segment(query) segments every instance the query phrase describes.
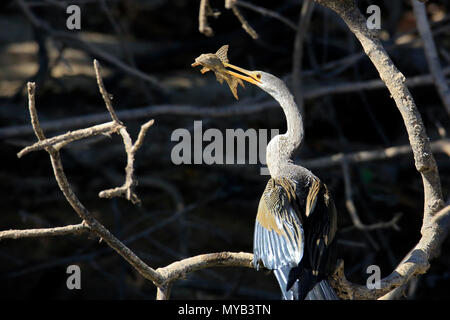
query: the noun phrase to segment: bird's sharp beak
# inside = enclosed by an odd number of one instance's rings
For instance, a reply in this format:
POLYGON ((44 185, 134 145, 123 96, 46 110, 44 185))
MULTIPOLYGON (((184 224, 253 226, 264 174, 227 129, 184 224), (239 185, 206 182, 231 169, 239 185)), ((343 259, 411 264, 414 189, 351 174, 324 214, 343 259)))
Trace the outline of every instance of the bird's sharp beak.
POLYGON ((224 63, 224 66, 238 71, 241 73, 238 73, 227 69, 227 73, 237 78, 244 80, 253 84, 256 85, 260 84, 261 82, 260 80, 261 76, 258 72, 254 71, 249 71, 244 69, 228 63, 224 63))

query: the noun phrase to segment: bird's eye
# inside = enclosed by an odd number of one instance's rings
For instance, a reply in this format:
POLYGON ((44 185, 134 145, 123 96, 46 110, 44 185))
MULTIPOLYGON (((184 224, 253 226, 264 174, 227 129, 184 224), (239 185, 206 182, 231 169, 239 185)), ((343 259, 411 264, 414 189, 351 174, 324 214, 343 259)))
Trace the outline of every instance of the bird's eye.
POLYGON ((261 74, 259 73, 255 76, 259 79, 261 79, 261 74))

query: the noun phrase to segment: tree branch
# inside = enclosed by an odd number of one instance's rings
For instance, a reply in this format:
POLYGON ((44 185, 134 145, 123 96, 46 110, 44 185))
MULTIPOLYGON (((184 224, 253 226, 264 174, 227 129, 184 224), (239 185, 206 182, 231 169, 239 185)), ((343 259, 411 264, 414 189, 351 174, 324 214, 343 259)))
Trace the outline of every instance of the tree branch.
POLYGON ((218 253, 209 253, 187 258, 173 263, 163 268, 156 269, 162 275, 163 279, 172 280, 170 281, 183 278, 189 273, 206 268, 223 266, 228 267, 242 267, 253 268, 253 254, 241 252, 237 253, 229 252, 222 252, 218 253))
POLYGON ((0 231, 0 240, 5 239, 14 239, 25 238, 44 237, 54 236, 69 235, 76 235, 91 231, 90 230, 89 226, 84 223, 80 223, 80 224, 64 226, 65 227, 44 228, 36 229, 14 230, 10 230, 0 231))
MULTIPOLYGON (((123 120, 130 120, 154 116, 163 114, 174 115, 202 116, 207 117, 228 117, 236 115, 251 114, 264 111, 268 109, 278 109, 279 105, 271 99, 259 103, 245 102, 213 108, 185 105, 157 105, 138 108, 127 110, 121 110, 116 112, 117 116, 123 120)), ((315 99, 327 95, 347 93, 354 92, 360 90, 375 90, 385 88, 385 84, 379 79, 372 80, 332 84, 310 87, 305 87, 303 94, 305 100, 315 99)), ((108 112, 91 115, 72 117, 58 120, 42 122, 41 127, 45 130, 59 130, 90 125, 101 122, 107 121, 111 118, 110 114, 108 112)), ((0 138, 9 138, 33 133, 33 128, 29 125, 20 125, 0 128, 0 138)), ((431 75, 427 74, 408 78, 405 83, 410 87, 433 84, 433 79, 431 75)), ((450 74, 450 66, 443 69, 444 74, 450 74)))
POLYGON ((17 155, 19 158, 31 152, 41 150, 47 148, 45 147, 53 146, 58 149, 67 144, 78 140, 97 135, 102 134, 110 134, 115 132, 120 129, 121 125, 115 122, 109 122, 87 128, 81 129, 74 131, 70 131, 65 134, 59 135, 48 139, 44 139, 37 142, 32 145, 27 147, 20 151, 17 155))
POLYGON ((423 41, 425 55, 438 92, 448 114, 450 115, 450 89, 448 85, 442 69, 436 47, 428 21, 425 4, 419 2, 415 0, 411 0, 416 18, 417 28, 423 41))
MULTIPOLYGON (((395 146, 379 150, 361 151, 350 153, 340 153, 332 155, 313 159, 309 159, 301 161, 302 165, 308 168, 322 168, 340 165, 344 159, 347 163, 361 163, 379 160, 389 159, 408 154, 412 152, 412 149, 410 145, 403 145, 401 146, 395 146)), ((446 153, 450 158, 450 139, 444 138, 431 143, 431 149, 433 153, 446 153)))
MULTIPOLYGON (((154 283, 159 284, 162 280, 160 275, 156 272, 138 257, 126 246, 106 229, 102 224, 98 222, 79 200, 73 191, 68 181, 64 171, 60 156, 59 151, 49 145, 45 150, 49 153, 55 177, 59 187, 69 203, 82 220, 87 224, 92 231, 102 239, 113 249, 132 265, 140 274, 154 283)), ((41 127, 40 127, 35 106, 34 96, 35 90, 35 83, 28 83, 29 105, 31 120, 36 135, 41 142, 46 138, 41 127)))
POLYGON ((301 78, 303 53, 304 41, 307 33, 315 3, 313 0, 304 0, 299 17, 298 25, 296 34, 294 42, 294 51, 292 59, 292 75, 293 93, 301 114, 304 115, 304 99, 301 78))
POLYGON ((16 0, 16 2, 26 17, 34 27, 54 38, 59 40, 73 47, 80 48, 88 52, 97 57, 100 57, 118 68, 128 74, 148 82, 154 87, 163 92, 167 92, 166 88, 162 87, 156 78, 137 69, 123 62, 113 55, 81 39, 75 34, 70 33, 70 32, 54 30, 48 23, 40 19, 34 14, 30 8, 30 4, 23 0, 16 0))
MULTIPOLYGON (((444 207, 438 170, 431 150, 431 146, 420 115, 412 97, 405 83, 405 78, 395 66, 388 55, 374 31, 367 28, 366 21, 353 0, 334 1, 330 0, 315 0, 320 4, 333 10, 341 17, 360 42, 364 50, 376 68, 394 100, 403 118, 409 138, 415 161, 417 171, 421 174, 424 188, 424 213, 422 229, 422 237, 418 243, 390 275, 381 280, 381 288, 370 290, 364 286, 350 284, 345 278, 343 272, 343 265, 340 273, 335 278, 336 289, 343 288, 344 292, 340 292, 345 296, 357 299, 378 298, 405 283, 415 276, 426 272, 429 266, 429 260, 436 255, 439 247, 447 234, 447 226, 436 222, 432 217, 444 207)), ((448 211, 444 214, 448 216, 448 211)))
POLYGON ((79 234, 85 231, 90 231, 95 234, 122 257, 139 273, 145 278, 153 282, 157 288, 157 299, 169 299, 172 282, 192 272, 215 266, 238 266, 252 268, 253 255, 249 253, 237 253, 227 252, 206 254, 188 258, 156 270, 145 263, 129 248, 100 223, 83 205, 75 194, 65 174, 60 155, 60 148, 56 147, 82 138, 90 137, 88 133, 92 135, 111 130, 122 135, 128 158, 126 172, 126 181, 124 185, 109 192, 109 196, 117 196, 122 191, 133 201, 134 197, 138 198, 131 189, 134 184, 133 173, 134 155, 143 144, 143 140, 147 131, 153 123, 152 119, 142 126, 134 145, 124 125, 121 123, 114 110, 108 94, 103 85, 98 64, 94 62, 97 75, 97 81, 109 113, 113 121, 102 125, 95 126, 92 128, 102 128, 102 130, 93 130, 89 128, 67 133, 53 138, 46 139, 38 118, 35 105, 35 84, 30 82, 28 86, 29 108, 32 126, 39 141, 31 148, 27 147, 18 154, 23 155, 29 152, 44 149, 49 154, 55 178, 59 187, 66 199, 83 222, 77 225, 53 228, 21 230, 10 230, 0 231, 0 240, 8 238, 16 239, 29 237, 50 236, 74 234, 79 234))

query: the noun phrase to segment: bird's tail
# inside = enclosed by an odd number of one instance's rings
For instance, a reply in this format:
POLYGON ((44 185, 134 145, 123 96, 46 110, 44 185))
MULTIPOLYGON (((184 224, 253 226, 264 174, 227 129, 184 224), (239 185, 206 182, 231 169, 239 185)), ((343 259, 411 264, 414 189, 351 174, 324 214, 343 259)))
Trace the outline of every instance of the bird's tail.
POLYGON ((290 268, 288 267, 281 267, 283 268, 273 270, 279 284, 282 294, 283 301, 284 300, 298 300, 298 287, 296 284, 292 286, 289 290, 287 290, 289 278, 289 274, 290 268))
POLYGON ((317 283, 312 290, 310 290, 305 299, 306 300, 339 300, 334 290, 331 286, 329 282, 325 279, 317 283))
POLYGON ((298 275, 297 271, 286 266, 275 270, 273 270, 280 286, 282 293, 282 298, 285 300, 339 300, 334 290, 326 279, 313 284, 317 281, 317 278, 311 275, 310 272, 302 272, 298 275), (295 281, 292 278, 294 273, 296 277, 295 281), (314 284, 314 286, 310 291, 310 289, 314 284))

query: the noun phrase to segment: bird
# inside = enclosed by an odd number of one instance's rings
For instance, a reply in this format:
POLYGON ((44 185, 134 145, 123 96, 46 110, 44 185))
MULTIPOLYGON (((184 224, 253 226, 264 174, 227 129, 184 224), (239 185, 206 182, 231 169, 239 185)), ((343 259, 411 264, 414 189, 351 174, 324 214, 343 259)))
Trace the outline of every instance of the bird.
MULTIPOLYGON (((287 123, 287 131, 272 138, 266 147, 266 163, 270 174, 270 178, 260 199, 254 228, 253 247, 253 265, 258 271, 261 267, 273 271, 279 285, 284 300, 339 300, 328 279, 335 269, 337 257, 336 244, 337 220, 337 211, 331 194, 326 184, 309 170, 292 161, 303 143, 304 129, 302 116, 293 96, 282 79, 263 71, 250 71, 230 64, 226 57, 227 45, 226 50, 221 48, 214 65, 201 63, 204 67, 213 70, 217 77, 235 77, 255 85, 273 97, 282 107, 287 123)), ((231 90, 237 99, 236 91, 231 90)))

